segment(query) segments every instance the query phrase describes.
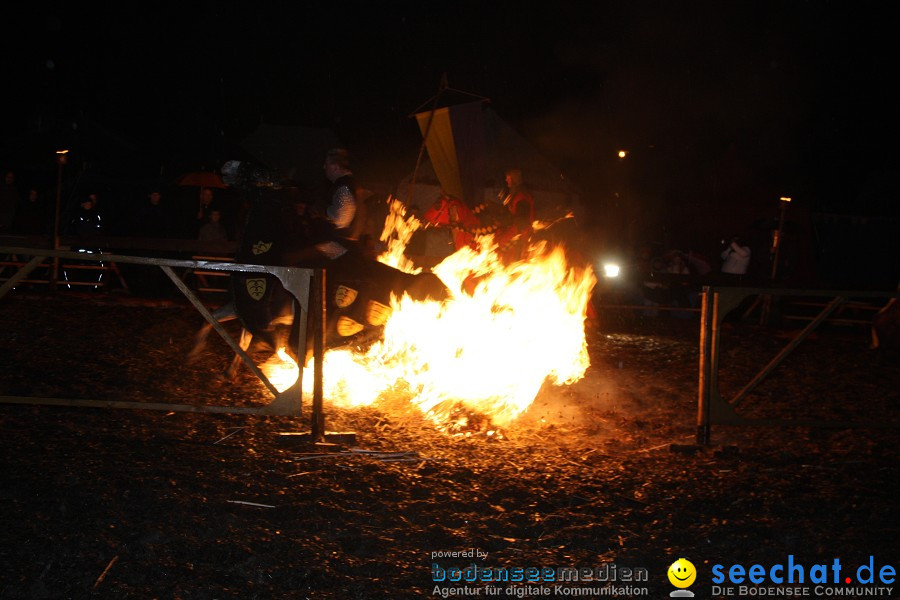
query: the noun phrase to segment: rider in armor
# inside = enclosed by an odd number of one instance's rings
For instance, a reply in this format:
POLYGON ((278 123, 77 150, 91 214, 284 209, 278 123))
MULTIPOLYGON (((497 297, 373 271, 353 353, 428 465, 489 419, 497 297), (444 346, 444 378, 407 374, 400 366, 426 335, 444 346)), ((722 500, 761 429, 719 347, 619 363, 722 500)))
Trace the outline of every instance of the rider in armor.
POLYGON ((316 245, 316 249, 331 259, 339 258, 347 252, 358 238, 364 219, 362 215, 363 203, 358 201, 356 184, 349 168, 349 158, 346 149, 339 148, 330 150, 326 155, 324 166, 325 176, 331 183, 324 215, 329 226, 324 234, 325 239, 316 245))

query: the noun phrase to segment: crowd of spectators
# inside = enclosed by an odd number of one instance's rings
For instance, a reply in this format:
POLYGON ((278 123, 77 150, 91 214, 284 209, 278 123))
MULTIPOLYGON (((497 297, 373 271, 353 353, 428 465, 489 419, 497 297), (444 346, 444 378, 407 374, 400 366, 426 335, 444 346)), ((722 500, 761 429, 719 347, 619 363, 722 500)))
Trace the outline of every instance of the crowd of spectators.
MULTIPOLYGON (((236 197, 230 190, 190 187, 183 188, 149 185, 140 189, 136 186, 127 186, 116 190, 102 186, 93 187, 73 185, 59 191, 59 231, 61 235, 87 236, 100 234, 113 237, 135 237, 213 240, 233 240, 237 238, 236 197)), ((5 170, 0 185, 0 235, 52 235, 56 228, 57 190, 53 184, 20 186, 15 171, 5 170)))

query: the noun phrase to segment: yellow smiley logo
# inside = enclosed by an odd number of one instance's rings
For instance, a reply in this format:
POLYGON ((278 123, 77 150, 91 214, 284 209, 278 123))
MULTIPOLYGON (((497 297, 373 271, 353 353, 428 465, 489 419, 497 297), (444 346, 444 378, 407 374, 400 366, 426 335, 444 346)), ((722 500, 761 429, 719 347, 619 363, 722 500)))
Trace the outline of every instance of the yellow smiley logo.
POLYGON ((695 581, 697 572, 693 564, 685 558, 678 558, 669 568, 667 573, 670 583, 677 588, 687 588, 695 581))

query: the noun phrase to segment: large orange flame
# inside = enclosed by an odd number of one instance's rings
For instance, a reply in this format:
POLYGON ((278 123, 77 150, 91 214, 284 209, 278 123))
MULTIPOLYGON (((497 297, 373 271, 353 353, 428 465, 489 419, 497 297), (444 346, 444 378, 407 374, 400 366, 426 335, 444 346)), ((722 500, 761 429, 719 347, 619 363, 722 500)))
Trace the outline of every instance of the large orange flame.
MULTIPOLYGON (((492 238, 485 238, 478 249, 464 248, 444 260, 433 270, 451 291, 452 297, 442 302, 413 300, 407 296, 392 299, 392 314, 384 329, 384 336, 363 354, 345 350, 328 352, 324 359, 324 386, 326 398, 338 406, 368 405, 390 390, 402 390, 418 407, 438 420, 445 418, 451 407, 459 403, 476 412, 489 416, 498 426, 508 423, 528 408, 545 382, 565 386, 581 379, 589 365, 584 329, 587 303, 596 280, 590 266, 582 268, 569 265, 563 248, 540 243, 531 246, 522 260, 506 265, 499 259, 492 238)), ((401 252, 418 223, 404 218, 399 202, 392 209, 383 239, 395 242, 379 260, 408 271, 412 264, 401 252), (386 235, 389 227, 394 231, 409 231, 409 235, 386 235)), ((312 377, 304 377, 304 393, 311 394, 312 377)))
POLYGON ((422 225, 421 221, 413 215, 408 216, 405 206, 397 199, 389 198, 388 201, 390 209, 380 239, 386 245, 386 249, 378 258, 379 262, 403 271, 414 274, 421 272, 405 254, 405 250, 412 236, 422 225))

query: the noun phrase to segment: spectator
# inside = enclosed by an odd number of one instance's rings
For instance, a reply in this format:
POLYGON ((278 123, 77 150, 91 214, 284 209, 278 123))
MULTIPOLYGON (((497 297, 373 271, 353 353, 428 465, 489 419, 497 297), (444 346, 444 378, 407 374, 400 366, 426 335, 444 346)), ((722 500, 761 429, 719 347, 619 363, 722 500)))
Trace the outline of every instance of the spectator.
POLYGON ((228 237, 226 229, 221 221, 222 215, 220 210, 216 209, 209 210, 207 222, 202 225, 199 231, 197 239, 201 241, 226 241, 228 237))
POLYGON ((16 219, 13 231, 18 234, 31 235, 45 234, 49 233, 52 227, 50 208, 37 189, 30 189, 26 200, 20 203, 16 213, 16 219))
POLYGON ((690 271, 684 259, 684 255, 678 251, 671 251, 665 255, 666 263, 663 272, 678 275, 689 275, 690 271))
MULTIPOLYGON (((695 307, 697 303, 699 290, 687 279, 691 272, 684 253, 674 250, 667 253, 665 257, 666 263, 663 272, 675 276, 669 278, 667 284, 670 293, 671 303, 679 307, 695 307)), ((671 315, 677 318, 691 318, 691 312, 675 311, 671 315)))
MULTIPOLYGON (((152 188, 145 201, 138 209, 135 215, 136 221, 134 228, 134 235, 138 237, 153 238, 173 238, 175 222, 165 204, 159 188, 152 188)), ((129 280, 129 287, 136 295, 150 297, 165 297, 171 294, 173 290, 171 283, 165 273, 158 266, 144 265, 134 265, 128 270, 134 274, 129 280)), ((133 253, 139 256, 146 256, 167 257, 169 253, 159 250, 146 251, 136 250, 133 253)))
MULTIPOLYGON (((102 232, 102 224, 100 216, 95 208, 93 194, 82 198, 63 229, 66 234, 76 236, 83 239, 85 243, 79 244, 74 248, 81 252, 92 253, 100 251, 95 243, 87 242, 88 238, 99 236, 102 232)), ((92 268, 104 263, 78 261, 73 263, 67 263, 63 269, 63 278, 67 283, 68 287, 82 283, 89 283, 94 284, 94 289, 98 289, 103 275, 102 271, 97 271, 92 268)))
POLYGON ((112 225, 110 215, 110 207, 105 205, 105 199, 102 203, 99 194, 95 192, 91 192, 88 196, 92 201, 93 205, 93 209, 96 213, 101 222, 104 233, 109 235, 111 233, 112 225))
POLYGON ((70 235, 85 237, 99 235, 102 230, 102 223, 101 218, 94 205, 94 195, 92 194, 83 198, 66 226, 65 232, 70 235))
POLYGON ((731 283, 737 284, 741 283, 743 277, 747 272, 750 263, 751 251, 749 247, 743 244, 741 239, 736 236, 730 242, 721 255, 723 262, 721 270, 725 280, 731 283))
POLYGON ((224 210, 222 205, 219 201, 215 199, 213 189, 204 187, 200 189, 200 193, 199 197, 200 201, 193 225, 193 230, 195 236, 199 236, 199 230, 210 221, 210 216, 213 211, 219 211, 219 222, 221 223, 224 216, 224 210))
POLYGON ((172 236, 172 220, 170 215, 162 202, 162 194, 157 189, 148 193, 147 202, 141 206, 136 215, 137 219, 135 232, 138 236, 164 238, 172 236))

